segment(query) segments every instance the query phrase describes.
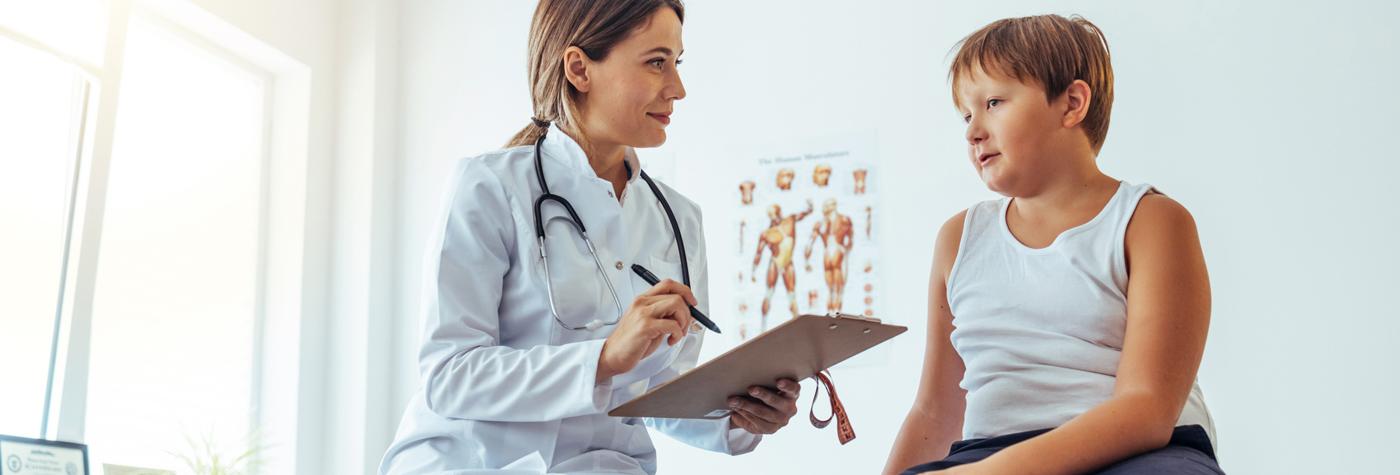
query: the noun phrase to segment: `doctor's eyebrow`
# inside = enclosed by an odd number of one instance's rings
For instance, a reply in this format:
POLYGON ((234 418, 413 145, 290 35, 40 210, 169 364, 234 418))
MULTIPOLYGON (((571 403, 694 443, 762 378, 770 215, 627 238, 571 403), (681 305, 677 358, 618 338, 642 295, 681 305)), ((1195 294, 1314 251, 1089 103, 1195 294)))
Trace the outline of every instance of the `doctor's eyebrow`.
MULTIPOLYGON (((673 56, 674 51, 667 47, 662 46, 651 49, 642 54, 643 56, 648 55, 655 53, 660 53, 669 56, 673 56)), ((683 54, 685 50, 681 50, 681 54, 683 54)))

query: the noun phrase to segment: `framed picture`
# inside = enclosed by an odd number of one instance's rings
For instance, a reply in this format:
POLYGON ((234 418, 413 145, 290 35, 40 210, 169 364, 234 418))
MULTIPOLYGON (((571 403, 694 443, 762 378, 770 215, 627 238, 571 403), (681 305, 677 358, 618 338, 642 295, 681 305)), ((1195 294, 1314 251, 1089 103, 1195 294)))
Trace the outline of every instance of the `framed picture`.
POLYGON ((89 475, 86 445, 75 443, 24 438, 0 434, 0 475, 89 475))

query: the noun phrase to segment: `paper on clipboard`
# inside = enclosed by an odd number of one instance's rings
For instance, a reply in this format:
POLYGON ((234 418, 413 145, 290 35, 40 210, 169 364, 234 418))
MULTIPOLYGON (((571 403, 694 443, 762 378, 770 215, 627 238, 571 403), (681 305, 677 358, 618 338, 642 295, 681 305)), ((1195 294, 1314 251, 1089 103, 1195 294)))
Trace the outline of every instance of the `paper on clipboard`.
POLYGON ((801 381, 906 331, 906 327, 881 323, 877 320, 854 316, 839 315, 803 315, 783 323, 747 341, 609 412, 610 416, 715 419, 728 415, 727 398, 733 395, 743 394, 749 386, 772 386, 777 379, 786 378, 801 381))

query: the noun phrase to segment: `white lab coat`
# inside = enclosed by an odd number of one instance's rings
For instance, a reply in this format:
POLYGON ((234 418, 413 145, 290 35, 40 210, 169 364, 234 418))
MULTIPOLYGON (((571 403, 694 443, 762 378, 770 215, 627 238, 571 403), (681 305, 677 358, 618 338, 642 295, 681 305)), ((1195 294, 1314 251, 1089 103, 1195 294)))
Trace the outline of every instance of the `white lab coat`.
MULTIPOLYGON (((408 404, 394 441, 381 463, 380 473, 656 473, 656 454, 646 427, 657 429, 687 444, 716 452, 736 454, 752 451, 761 437, 728 426, 729 419, 707 420, 613 418, 606 412, 695 366, 704 331, 693 331, 675 348, 665 344, 633 370, 596 386, 596 369, 603 342, 616 325, 591 330, 567 330, 551 316, 534 229, 532 201, 539 196, 532 146, 511 148, 464 160, 454 171, 425 265, 422 345, 419 355, 420 387, 408 404)), ((679 258, 667 216, 645 181, 634 172, 619 204, 610 182, 597 177, 577 143, 557 128, 551 128, 543 145, 545 175, 551 191, 569 200, 581 217, 624 307, 651 286, 630 271, 631 263, 641 263, 659 277, 682 281, 679 258)), ((550 269, 560 317, 575 327, 597 318, 609 323, 620 315, 583 242, 566 222, 548 220, 566 213, 557 205, 544 206, 550 269)), ((699 209, 695 204, 658 181, 674 211, 684 237, 698 309, 708 313, 706 256, 699 209)), ((641 168, 630 149, 625 157, 634 171, 641 168)))

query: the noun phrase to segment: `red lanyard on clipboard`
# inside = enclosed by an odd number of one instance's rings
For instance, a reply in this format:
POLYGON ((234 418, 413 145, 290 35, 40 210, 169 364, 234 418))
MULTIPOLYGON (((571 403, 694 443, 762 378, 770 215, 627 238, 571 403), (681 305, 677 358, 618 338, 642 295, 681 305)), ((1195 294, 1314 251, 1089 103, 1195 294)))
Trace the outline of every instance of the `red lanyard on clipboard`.
POLYGON ((827 370, 818 373, 814 376, 818 386, 813 394, 812 404, 809 408, 809 418, 812 425, 818 429, 825 428, 833 418, 837 420, 837 433, 838 439, 843 446, 856 437, 846 411, 837 394, 827 370), (815 406, 818 395, 822 386, 826 388, 831 406, 831 414, 825 419, 818 419, 815 413, 815 406))

